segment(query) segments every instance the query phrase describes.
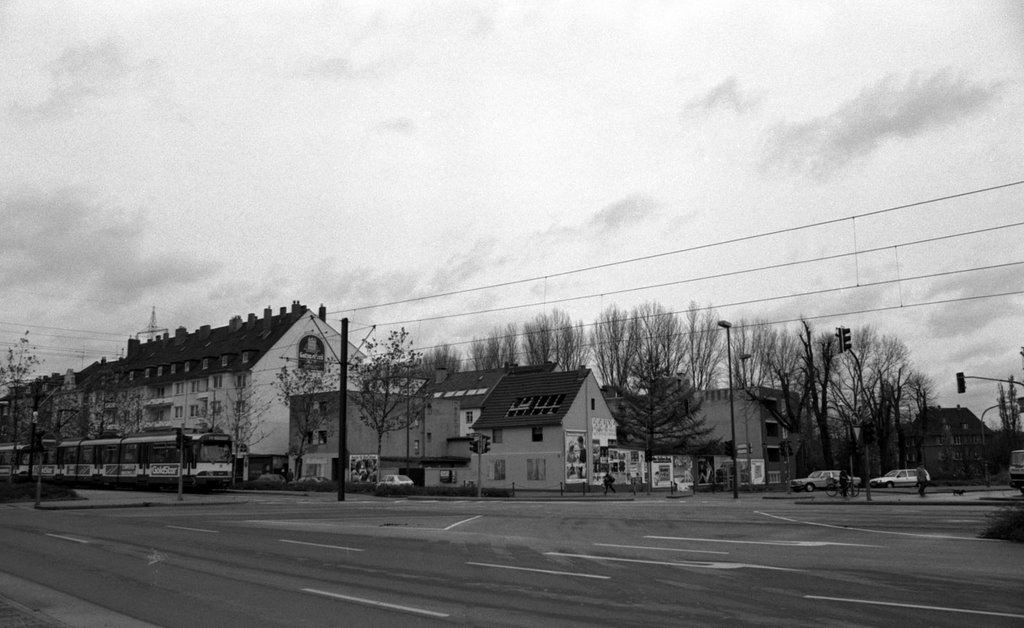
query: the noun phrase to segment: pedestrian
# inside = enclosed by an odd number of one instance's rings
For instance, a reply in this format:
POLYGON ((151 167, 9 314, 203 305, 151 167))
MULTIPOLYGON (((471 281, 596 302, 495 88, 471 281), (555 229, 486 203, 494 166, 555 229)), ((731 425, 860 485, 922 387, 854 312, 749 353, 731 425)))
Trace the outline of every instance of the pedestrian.
POLYGON ((928 474, 923 464, 919 464, 916 470, 917 485, 919 496, 924 497, 925 495, 925 490, 929 480, 928 474))
POLYGON ((848 498, 848 492, 850 484, 850 477, 845 469, 841 470, 839 478, 839 486, 841 494, 844 499, 848 498))
POLYGON ((604 493, 606 496, 609 490, 614 493, 617 491, 614 487, 614 479, 610 473, 606 473, 603 479, 604 493))

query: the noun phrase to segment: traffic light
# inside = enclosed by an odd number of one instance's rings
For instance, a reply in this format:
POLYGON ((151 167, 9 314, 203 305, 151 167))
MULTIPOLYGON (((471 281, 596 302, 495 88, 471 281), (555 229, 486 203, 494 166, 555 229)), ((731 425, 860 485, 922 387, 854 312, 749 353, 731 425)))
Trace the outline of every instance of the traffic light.
POLYGON ((176 446, 178 450, 184 449, 185 441, 183 432, 181 428, 175 428, 176 442, 176 446))
POLYGON ((956 375, 957 386, 957 390, 958 394, 966 393, 966 387, 965 376, 963 372, 958 372, 956 375))
POLYGON ((872 444, 875 440, 875 423, 868 421, 864 421, 861 426, 862 430, 861 434, 864 444, 872 444))
POLYGON ((734 449, 734 444, 732 440, 728 440, 723 442, 723 453, 728 456, 732 456, 734 449))
POLYGON ((838 327, 836 335, 839 340, 839 351, 841 352, 850 351, 852 348, 851 333, 849 328, 842 327, 838 327))
POLYGON ((490 437, 482 436, 480 442, 480 453, 488 453, 490 449, 490 437))

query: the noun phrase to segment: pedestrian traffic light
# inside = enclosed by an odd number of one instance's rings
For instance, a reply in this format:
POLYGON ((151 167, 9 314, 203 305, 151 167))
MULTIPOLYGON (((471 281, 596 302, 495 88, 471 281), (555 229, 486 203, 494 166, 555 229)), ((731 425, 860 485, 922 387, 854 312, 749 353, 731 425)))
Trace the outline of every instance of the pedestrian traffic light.
POLYGON ((965 376, 963 372, 958 372, 956 375, 957 386, 957 390, 958 394, 966 393, 966 387, 965 376))
POLYGON ((864 444, 872 444, 875 440, 875 423, 868 421, 864 421, 861 426, 861 433, 864 444))
POLYGON ((841 352, 850 351, 852 348, 851 333, 849 328, 842 327, 838 327, 836 335, 839 340, 839 351, 841 352))

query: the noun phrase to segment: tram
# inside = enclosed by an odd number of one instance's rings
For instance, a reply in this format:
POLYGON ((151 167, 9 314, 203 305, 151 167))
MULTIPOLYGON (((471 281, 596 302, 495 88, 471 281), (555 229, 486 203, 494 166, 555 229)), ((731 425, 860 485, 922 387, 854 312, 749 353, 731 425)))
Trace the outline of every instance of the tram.
MULTIPOLYGON (((183 430, 176 428, 156 428, 126 436, 105 434, 93 439, 69 439, 43 447, 41 455, 37 452, 34 471, 41 479, 86 487, 129 488, 147 488, 176 487, 180 476, 184 487, 202 490, 224 489, 230 484, 232 469, 231 439, 227 434, 183 430)), ((0 444, 0 479, 27 480, 32 449, 24 444, 0 444)))

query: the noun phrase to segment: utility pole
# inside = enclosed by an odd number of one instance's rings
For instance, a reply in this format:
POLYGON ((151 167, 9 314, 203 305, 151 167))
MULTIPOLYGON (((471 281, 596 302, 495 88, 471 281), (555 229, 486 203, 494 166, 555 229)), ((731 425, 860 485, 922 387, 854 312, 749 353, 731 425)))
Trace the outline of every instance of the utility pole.
POLYGON ((337 501, 345 501, 345 472, 347 468, 347 382, 348 360, 348 344, 349 322, 347 318, 342 318, 341 323, 341 342, 339 364, 339 440, 337 472, 338 493, 337 501))

